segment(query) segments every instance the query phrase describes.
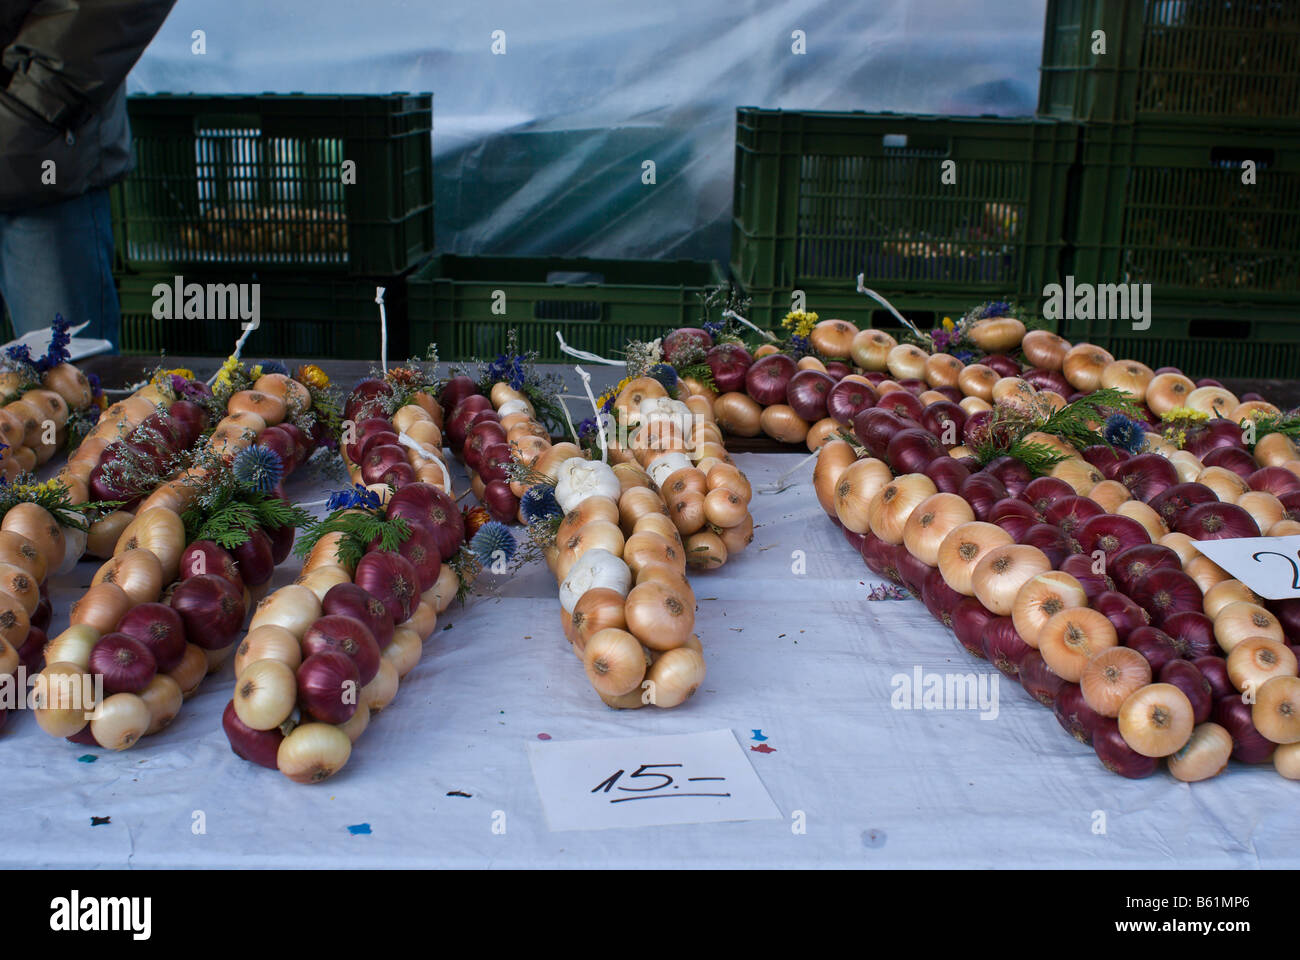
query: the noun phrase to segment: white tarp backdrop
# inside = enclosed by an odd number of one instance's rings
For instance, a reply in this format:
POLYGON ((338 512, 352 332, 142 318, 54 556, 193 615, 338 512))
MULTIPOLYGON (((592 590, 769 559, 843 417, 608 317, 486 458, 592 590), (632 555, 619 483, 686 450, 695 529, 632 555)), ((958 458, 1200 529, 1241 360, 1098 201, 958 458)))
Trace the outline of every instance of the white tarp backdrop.
POLYGON ((263 92, 370 93, 433 91, 438 250, 474 253, 728 258, 736 106, 772 108, 1020 115, 1034 112, 1046 0, 867 0, 861 3, 820 0, 656 0, 652 3, 600 0, 453 2, 391 0, 181 0, 130 78, 130 92, 258 93, 263 92), (641 182, 645 159, 656 163, 656 184, 641 182), (806 53, 794 54, 793 31, 803 31, 806 53), (202 30, 206 54, 193 53, 195 30, 202 30))

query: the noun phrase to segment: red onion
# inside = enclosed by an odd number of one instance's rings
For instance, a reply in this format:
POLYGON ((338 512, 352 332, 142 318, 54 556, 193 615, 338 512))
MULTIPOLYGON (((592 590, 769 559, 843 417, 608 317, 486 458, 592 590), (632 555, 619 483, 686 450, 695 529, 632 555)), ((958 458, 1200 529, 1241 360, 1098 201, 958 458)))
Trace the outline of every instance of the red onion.
POLYGON ((1184 448, 1203 461, 1205 456, 1215 449, 1221 447, 1243 447, 1240 425, 1230 419, 1219 418, 1207 421, 1202 426, 1188 431, 1184 448))
POLYGON ((100 463, 94 467, 89 477, 88 486, 93 499, 104 501, 122 501, 123 505, 120 509, 129 509, 141 500, 141 496, 128 493, 126 489, 117 487, 105 476, 104 472, 109 463, 107 456, 115 444, 110 444, 105 450, 100 463))
POLYGON ((841 380, 830 389, 827 395, 827 411, 830 416, 843 426, 850 426, 857 415, 875 405, 876 397, 874 389, 867 384, 854 380, 841 380))
POLYGON ((279 727, 264 731, 253 730, 241 721, 235 711, 233 698, 223 712, 222 725, 234 753, 242 759, 273 770, 278 769, 277 760, 279 746, 284 737, 279 727))
POLYGON ((827 373, 814 369, 796 370, 787 385, 785 401, 803 420, 815 422, 828 416, 827 398, 831 388, 835 386, 835 381, 827 373))
POLYGON ((895 567, 903 584, 915 595, 919 597, 925 582, 931 572, 936 569, 913 555, 904 547, 895 551, 895 567))
POLYGON ((1080 526, 1076 535, 1084 553, 1089 554, 1099 550, 1105 553, 1107 564, 1123 550, 1136 545, 1150 543, 1150 538, 1144 527, 1134 519, 1116 514, 1102 514, 1089 519, 1080 526))
POLYGON ((938 438, 945 448, 950 449, 962 444, 966 412, 957 404, 946 401, 937 401, 926 407, 921 416, 921 424, 938 438))
POLYGON ((287 525, 277 528, 262 528, 271 543, 273 565, 278 565, 284 561, 292 550, 295 541, 296 531, 292 525, 287 525))
POLYGON ((853 372, 853 368, 847 363, 837 360, 829 360, 825 362, 826 372, 837 382, 844 377, 853 372))
POLYGON ((1006 499, 1009 495, 1007 489, 997 477, 985 472, 972 474, 961 486, 958 492, 971 506, 978 520, 986 521, 996 501, 1006 499))
POLYGON ((1114 472, 1114 479, 1124 485, 1133 497, 1144 502, 1179 482, 1178 474, 1171 461, 1158 454, 1149 453, 1136 455, 1120 464, 1114 472))
POLYGON ((91 650, 88 669, 91 675, 102 675, 105 694, 128 693, 140 693, 151 683, 157 672, 157 665, 153 655, 145 645, 125 634, 114 632, 103 636, 91 650))
POLYGON ((1260 537, 1259 528, 1252 516, 1242 508, 1234 504, 1218 502, 1195 505, 1176 519, 1176 530, 1196 540, 1203 540, 1260 537))
POLYGON ((1138 627, 1128 637, 1125 645, 1141 653, 1147 660, 1151 667, 1154 676, 1169 662, 1180 658, 1178 649, 1172 638, 1155 626, 1138 627))
POLYGON ((217 650, 226 648, 237 640, 246 612, 242 592, 224 577, 209 573, 192 577, 181 582, 172 593, 169 603, 182 619, 187 640, 205 649, 217 650))
POLYGON ((469 430, 461 450, 461 456, 469 467, 477 471, 481 469, 481 460, 483 452, 489 447, 498 444, 507 444, 507 435, 498 420, 483 420, 474 424, 469 430))
POLYGON ((1117 720, 1112 718, 1102 718, 1093 731, 1093 748, 1105 768, 1114 773, 1130 779, 1142 779, 1154 773, 1159 764, 1159 759, 1141 755, 1128 746, 1120 733, 1117 720))
POLYGON ((389 442, 396 443, 396 432, 390 419, 386 416, 378 416, 365 419, 356 424, 354 439, 346 448, 346 453, 355 463, 359 463, 367 450, 369 442, 376 436, 388 435, 394 438, 389 442))
POLYGON ((1300 490, 1300 477, 1283 467, 1279 466, 1269 466, 1258 469, 1245 478, 1252 490, 1268 492, 1280 498, 1284 494, 1293 493, 1300 490))
POLYGON ((306 461, 315 450, 316 445, 311 435, 294 424, 287 421, 276 426, 276 429, 288 436, 294 444, 295 452, 294 460, 296 464, 300 465, 306 461))
POLYGON ((449 446, 458 451, 464 444, 472 419, 476 414, 485 410, 492 410, 491 400, 479 394, 474 394, 464 398, 459 402, 445 422, 446 429, 444 434, 449 446))
POLYGON ((1206 453, 1202 460, 1204 467, 1218 466, 1229 470, 1244 479, 1248 478, 1258 469, 1258 465, 1250 454, 1244 448, 1236 446, 1224 446, 1215 448, 1206 453))
POLYGON ((21 665, 28 669, 29 674, 39 670, 43 661, 44 649, 49 640, 44 628, 31 626, 23 643, 18 650, 21 665))
POLYGON ((102 745, 98 743, 94 736, 89 723, 86 723, 84 727, 76 733, 65 738, 69 742, 90 747, 101 747, 102 745))
POLYGON ((1201 612, 1203 608, 1203 594, 1195 581, 1181 569, 1158 568, 1148 572, 1134 583, 1131 592, 1132 598, 1147 611, 1155 624, 1162 625, 1172 615, 1183 612, 1201 612))
POLYGON ((1081 452, 1082 457, 1108 478, 1113 478, 1113 474, 1124 461, 1130 458, 1130 454, 1125 451, 1105 445, 1093 445, 1084 448, 1081 452))
POLYGON ((158 670, 166 673, 176 668, 184 657, 187 641, 183 622, 176 610, 163 603, 142 603, 134 607, 125 614, 117 626, 117 632, 132 638, 147 648, 155 659, 158 670))
POLYGON ((413 467, 408 463, 396 463, 383 473, 377 482, 385 484, 394 490, 398 490, 407 485, 416 481, 416 475, 413 467))
POLYGON ((335 724, 344 723, 351 718, 357 707, 361 683, 357 664, 348 656, 338 651, 325 651, 309 655, 302 662, 297 671, 299 702, 318 721, 335 724))
POLYGON ((481 478, 485 483, 495 481, 508 481, 508 468, 514 462, 510 446, 504 442, 497 442, 489 445, 483 450, 479 460, 478 472, 481 478))
POLYGON ((1007 424, 1000 424, 995 428, 991 425, 992 417, 992 411, 979 411, 968 416, 963 427, 963 440, 965 445, 972 448, 976 447, 987 439, 991 429, 996 429, 1001 438, 1010 441, 1012 432, 1007 424))
POLYGON ((179 579, 184 580, 194 576, 213 574, 221 576, 234 585, 241 595, 245 585, 243 579, 232 555, 213 541, 201 540, 192 543, 182 552, 179 567, 179 579))
MULTIPOLYGON (((419 524, 411 524, 409 537, 398 546, 397 553, 409 561, 416 572, 420 594, 431 588, 438 578, 442 564, 437 540, 427 526, 419 524)), ((372 540, 366 550, 374 551, 379 549, 379 540, 372 540)))
POLYGON ((952 628, 959 642, 971 654, 981 659, 985 657, 983 646, 983 636, 986 625, 997 616, 987 609, 975 597, 963 597, 954 607, 952 613, 952 628))
POLYGON ((918 378, 905 378, 898 381, 899 385, 910 394, 919 397, 919 395, 929 389, 928 385, 925 381, 918 378))
POLYGON ((1060 372, 1035 368, 1024 372, 1020 376, 1038 391, 1054 392, 1063 398, 1068 397, 1073 390, 1060 372))
POLYGON ((1051 504, 1045 512, 1045 520, 1061 528, 1069 536, 1076 537, 1079 529, 1085 522, 1093 517, 1105 514, 1105 510, 1095 501, 1087 497, 1075 496, 1066 496, 1051 504))
POLYGON ((1074 489, 1066 482, 1057 478, 1044 476, 1032 480, 1018 496, 1030 504, 1041 517, 1046 518, 1048 509, 1060 501, 1076 497, 1074 489))
POLYGON ((862 374, 864 378, 868 380, 875 388, 883 382, 891 378, 886 373, 878 371, 867 371, 862 374))
POLYGON ((335 614, 320 617, 308 628, 301 641, 303 655, 308 657, 315 654, 330 651, 343 653, 355 662, 359 675, 359 683, 362 687, 371 681, 379 670, 381 652, 374 636, 365 624, 349 616, 335 614))
POLYGON ((1069 540, 1056 526, 1044 523, 1038 523, 1025 530, 1022 536, 1017 538, 1015 542, 1039 548, 1046 555, 1053 568, 1058 568, 1067 556, 1077 552, 1073 547, 1078 545, 1069 540))
POLYGON ((368 484, 379 483, 389 470, 399 465, 409 465, 406 457, 405 448, 397 445, 381 445, 371 449, 361 463, 363 481, 368 484))
POLYGON ((892 413, 908 421, 910 426, 919 423, 924 409, 918 398, 912 394, 903 390, 890 391, 877 399, 876 407, 892 413))
POLYGON ((1131 595, 1132 589, 1141 578, 1151 571, 1157 569, 1165 569, 1182 570, 1180 557, 1171 549, 1159 544, 1140 544, 1121 551, 1109 563, 1108 572, 1123 591, 1131 595))
POLYGON ((1022 686, 1031 697, 1041 704, 1053 709, 1058 697, 1066 682, 1049 668, 1038 650, 1035 649, 1024 655, 1020 662, 1019 677, 1022 686))
POLYGON ((1172 638, 1180 656, 1190 661, 1218 652, 1218 646, 1215 638, 1213 621, 1203 613, 1198 611, 1184 611, 1166 617, 1160 626, 1162 630, 1172 638))
POLYGON ((922 586, 921 595, 922 601, 932 616, 946 627, 952 628, 953 624, 952 616, 957 604, 963 599, 963 595, 954 590, 949 586, 938 568, 934 568, 927 576, 922 586))
POLYGON ((1015 517, 1024 519, 1029 521, 1030 525, 1041 523, 1044 517, 1029 503, 1023 499, 1008 497, 994 503, 989 513, 989 522, 995 523, 1007 517, 1015 517))
POLYGON ((353 578, 356 585, 367 591, 382 602, 395 623, 402 623, 409 619, 419 602, 419 578, 412 564, 399 554, 380 550, 369 551, 359 562, 353 578))
POLYGON ((1034 520, 1015 514, 1007 514, 999 519, 990 521, 1005 530, 1013 539, 1016 543, 1020 543, 1031 528, 1039 525, 1034 520))
POLYGON ((1158 676, 1159 682, 1172 684, 1180 689, 1188 698, 1193 708, 1195 724, 1201 724, 1209 719, 1213 705, 1212 689, 1210 684, 1193 663, 1183 659, 1170 661, 1162 668, 1158 676))
MULTIPOLYGON (((354 462, 362 462, 370 451, 376 447, 385 445, 394 446, 399 445, 399 436, 394 430, 380 430, 369 434, 352 446, 355 450, 356 458, 354 462)), ((350 448, 348 452, 351 458, 354 451, 350 448)))
POLYGON ((1282 495, 1278 498, 1284 509, 1284 513, 1283 518, 1298 521, 1300 521, 1300 492, 1291 492, 1282 495))
POLYGON ((1107 574, 1094 572, 1097 564, 1090 554, 1078 553, 1066 558, 1059 567, 1061 571, 1067 573, 1080 582, 1090 603, 1103 592, 1116 588, 1114 582, 1107 574))
POLYGON ((886 459, 896 474, 922 473, 930 462, 940 457, 948 458, 943 447, 935 436, 927 430, 918 427, 903 430, 894 435, 887 446, 886 459))
POLYGON ((755 361, 747 370, 745 376, 746 393, 761 405, 766 406, 784 403, 788 386, 796 371, 796 363, 789 355, 775 352, 755 361))
POLYGON ((957 493, 963 483, 971 474, 969 469, 957 460, 950 457, 939 457, 927 464, 924 472, 934 483, 938 492, 957 493))
POLYGON ((429 525, 439 544, 441 559, 446 562, 458 551, 465 534, 463 518, 451 497, 442 489, 426 483, 414 483, 406 486, 396 492, 389 501, 386 514, 389 518, 400 517, 412 522, 429 525))
POLYGON ((942 394, 947 400, 955 404, 959 404, 964 397, 963 393, 957 386, 940 386, 930 388, 935 392, 942 394))
POLYGON ((1090 601, 1090 605, 1107 617, 1114 626, 1120 643, 1125 643, 1128 637, 1138 628, 1148 626, 1151 618, 1145 610, 1126 595, 1113 591, 1105 591, 1090 601))
POLYGON ((665 337, 662 342, 662 350, 664 358, 668 363, 673 364, 692 353, 701 350, 708 351, 713 344, 713 337, 703 329, 691 327, 683 327, 674 330, 665 337))
POLYGON ((1213 700, 1217 702, 1221 698, 1235 695, 1235 689, 1232 684, 1227 671, 1226 659, 1216 654, 1212 654, 1199 657, 1192 661, 1210 687, 1213 700))
POLYGON ((869 533, 863 543, 862 555, 868 567, 875 573, 897 584, 903 584, 898 569, 897 556, 899 552, 907 552, 903 545, 890 544, 869 533))
POLYGON ((350 393, 344 409, 344 418, 356 422, 371 416, 382 413, 383 401, 393 395, 392 385, 381 379, 369 378, 358 383, 350 393))
POLYGON ((861 555, 865 542, 866 538, 869 534, 860 534, 850 530, 842 525, 837 518, 831 517, 832 522, 840 529, 845 538, 854 549, 861 555))
POLYGON ((1091 709, 1085 701, 1079 684, 1066 682, 1057 697, 1054 709, 1054 715, 1064 730, 1080 743, 1091 745, 1095 731, 1100 728, 1105 718, 1091 709))
POLYGON ((866 447, 873 457, 884 459, 889 442, 895 434, 914 425, 892 413, 877 406, 865 410, 856 416, 853 423, 854 435, 866 447))
POLYGON ((1168 527, 1173 528, 1178 518, 1193 506, 1203 503, 1218 502, 1218 497, 1209 487, 1194 481, 1174 484, 1156 495, 1149 501, 1149 505, 1157 512, 1168 527))
POLYGON ((271 541, 260 527, 255 526, 248 529, 249 540, 233 549, 232 554, 244 584, 250 587, 255 587, 268 582, 276 570, 271 541))
POLYGON ((202 407, 188 400, 178 400, 167 410, 173 427, 177 431, 179 447, 184 448, 191 447, 208 425, 208 415, 202 407))
POLYGON ((1253 723, 1252 705, 1244 702, 1239 694, 1233 694, 1216 700, 1213 711, 1213 719, 1228 731, 1235 743, 1230 757, 1244 763, 1255 764, 1268 762, 1272 757, 1276 745, 1261 735, 1253 723))
POLYGON ((339 583, 329 589, 322 600, 321 606, 324 616, 344 616, 362 623, 370 632, 381 650, 391 642, 396 627, 386 605, 367 591, 353 583, 339 583))
POLYGON ((746 372, 753 363, 753 358, 743 345, 736 343, 724 343, 712 347, 705 356, 719 393, 736 392, 744 390, 746 372))
POLYGON ((1021 662, 1033 648, 1026 644, 1015 629, 1013 621, 1010 617, 994 617, 986 622, 981 637, 981 646, 984 656, 1005 676, 1018 680, 1021 662))
POLYGON ((515 496, 507 482, 503 480, 493 480, 486 484, 484 495, 484 504, 493 519, 503 523, 510 523, 517 519, 520 500, 515 496))
POLYGON ((985 356, 981 362, 991 368, 1002 377, 1021 377, 1021 367, 1015 360, 1008 356, 999 354, 985 356))
POLYGON ((984 469, 1002 482, 1011 497, 1020 497, 1034 477, 1026 465, 1018 459, 1008 456, 1002 456, 994 459, 987 464, 984 469))
POLYGON ((448 380, 438 395, 439 404, 444 408, 444 413, 452 411, 464 398, 478 393, 479 388, 472 379, 464 375, 457 375, 448 380))
POLYGON ((1300 640, 1300 598, 1287 598, 1285 599, 1267 601, 1265 605, 1278 619, 1285 636, 1290 643, 1294 643, 1300 640))

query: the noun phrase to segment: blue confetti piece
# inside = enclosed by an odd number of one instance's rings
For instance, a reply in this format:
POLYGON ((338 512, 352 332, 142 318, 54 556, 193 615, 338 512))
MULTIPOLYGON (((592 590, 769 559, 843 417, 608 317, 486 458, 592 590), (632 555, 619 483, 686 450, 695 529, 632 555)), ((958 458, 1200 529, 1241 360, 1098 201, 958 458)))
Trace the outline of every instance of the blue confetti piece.
POLYGON ((105 816, 101 817, 91 815, 91 827, 102 825, 111 824, 111 816, 105 816))
POLYGON ((761 729, 752 729, 752 739, 759 742, 766 741, 768 738, 762 733, 761 729))
POLYGON ((98 759, 96 755, 86 754, 77 758, 77 762, 86 763, 94 763, 98 759))
POLYGON ((371 827, 369 823, 359 823, 361 824, 349 825, 347 828, 351 835, 370 835, 372 832, 371 827))

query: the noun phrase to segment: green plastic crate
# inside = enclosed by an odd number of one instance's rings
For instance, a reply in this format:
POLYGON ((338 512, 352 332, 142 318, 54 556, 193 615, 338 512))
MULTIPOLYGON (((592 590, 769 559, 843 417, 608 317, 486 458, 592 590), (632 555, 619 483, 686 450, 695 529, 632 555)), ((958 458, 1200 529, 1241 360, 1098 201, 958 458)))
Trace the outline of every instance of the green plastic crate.
POLYGON ((1069 172, 1077 157, 1079 127, 1051 120, 908 116, 895 114, 790 112, 745 107, 738 109, 731 264, 733 276, 747 289, 828 288, 852 291, 857 274, 865 272, 869 286, 919 293, 981 297, 1040 295, 1045 277, 1056 278, 1065 238, 1064 211, 1069 172))
MULTIPOLYGON (((402 359, 409 355, 405 280, 401 277, 363 278, 316 276, 294 278, 277 272, 262 275, 227 271, 216 273, 190 271, 183 275, 184 284, 260 283, 260 324, 246 342, 243 355, 250 358, 319 358, 380 359, 380 328, 378 308, 375 302, 376 286, 384 286, 389 359, 402 359)), ((167 354, 181 356, 228 356, 242 331, 240 319, 160 319, 155 316, 155 284, 175 284, 172 274, 123 275, 117 278, 122 317, 120 352, 127 354, 167 354)))
POLYGON ((608 260, 577 258, 531 258, 441 255, 421 267, 408 281, 412 346, 421 351, 425 342, 437 342, 441 360, 488 358, 501 352, 508 330, 515 329, 521 349, 537 351, 542 362, 573 361, 560 352, 556 331, 573 347, 618 360, 630 339, 651 340, 678 326, 699 324, 703 294, 709 289, 727 287, 726 276, 716 262, 697 261, 608 260))
POLYGON ((1300 379, 1300 306, 1281 308, 1274 306, 1155 300, 1148 330, 1134 330, 1129 320, 1061 320, 1061 335, 1073 342, 1088 342, 1104 347, 1117 358, 1138 360, 1155 369, 1173 365, 1192 377, 1265 378, 1300 379))
MULTIPOLYGON (((909 333, 889 311, 873 298, 854 292, 813 288, 805 291, 805 309, 817 313, 820 319, 840 319, 849 321, 860 329, 881 329, 896 337, 909 333)), ((944 295, 917 294, 873 288, 921 330, 928 331, 940 325, 945 316, 956 322, 967 311, 981 302, 978 298, 944 295)), ((792 308, 792 289, 745 291, 751 300, 746 318, 764 330, 777 330, 782 319, 792 308)))
POLYGON ((1139 121, 1198 125, 1206 123, 1293 127, 1300 112, 1300 5, 1293 0, 1048 0, 1040 83, 1039 114, 1065 119, 1123 123, 1139 121), (1105 54, 1094 54, 1098 30, 1104 35, 1105 54))
POLYGON ((1151 283, 1153 299, 1202 297, 1219 302, 1300 303, 1300 134, 1223 128, 1202 130, 1134 125, 1089 124, 1084 127, 1080 186, 1072 195, 1075 221, 1074 249, 1065 272, 1087 283, 1151 283), (1254 184, 1243 183, 1243 161, 1254 161, 1254 184))
POLYGON ((194 267, 236 266, 380 275, 401 273, 433 250, 432 94, 203 96, 158 94, 128 98, 136 168, 113 192, 113 222, 119 271, 145 272, 194 267))

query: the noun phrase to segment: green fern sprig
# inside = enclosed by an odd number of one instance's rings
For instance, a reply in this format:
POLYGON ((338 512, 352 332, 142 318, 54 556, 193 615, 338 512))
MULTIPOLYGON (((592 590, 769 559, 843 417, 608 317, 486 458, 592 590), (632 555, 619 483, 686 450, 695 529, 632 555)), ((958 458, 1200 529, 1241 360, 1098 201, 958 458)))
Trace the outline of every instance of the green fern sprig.
POLYGON ((1120 412, 1131 417, 1140 416, 1137 406, 1128 394, 1112 388, 1102 388, 1066 405, 1049 416, 1038 428, 1042 432, 1058 437, 1080 450, 1093 445, 1108 444, 1101 431, 1089 426, 1089 422, 1105 421, 1108 412, 1120 412))
POLYGON ((700 362, 678 369, 679 378, 693 378, 709 388, 716 391, 717 387, 710 365, 705 362, 700 362))
POLYGON ((342 533, 336 551, 336 559, 341 565, 353 568, 366 553, 371 543, 376 541, 379 549, 394 552, 412 534, 408 522, 401 518, 386 518, 368 510, 350 508, 336 512, 307 528, 296 544, 294 552, 305 558, 322 538, 333 533, 342 533))

